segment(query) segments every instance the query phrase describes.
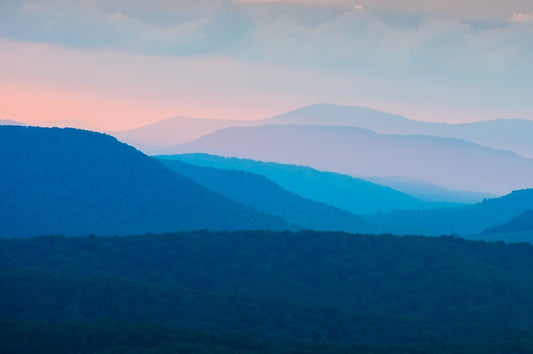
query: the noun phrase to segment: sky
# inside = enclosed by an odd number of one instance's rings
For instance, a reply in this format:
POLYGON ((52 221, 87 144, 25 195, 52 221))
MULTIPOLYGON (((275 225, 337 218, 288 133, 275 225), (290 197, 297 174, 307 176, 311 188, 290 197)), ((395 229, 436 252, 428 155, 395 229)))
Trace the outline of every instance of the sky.
POLYGON ((46 121, 82 122, 85 127, 106 130, 120 130, 139 126, 175 116, 240 119, 261 119, 310 104, 324 102, 363 106, 404 115, 412 119, 455 123, 502 118, 533 119, 533 0, 451 0, 447 1, 425 0, 329 0, 258 1, 250 0, 26 0, 0 0, 0 118, 34 123, 46 121))

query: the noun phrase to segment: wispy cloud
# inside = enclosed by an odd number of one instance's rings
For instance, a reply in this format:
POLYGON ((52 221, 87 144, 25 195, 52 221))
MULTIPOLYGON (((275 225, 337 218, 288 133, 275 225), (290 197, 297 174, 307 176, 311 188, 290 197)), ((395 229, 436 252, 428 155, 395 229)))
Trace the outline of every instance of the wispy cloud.
POLYGON ((532 11, 528 13, 518 12, 514 12, 512 18, 511 16, 511 20, 512 22, 521 23, 533 23, 533 11, 532 11))
POLYGON ((318 5, 334 7, 352 8, 357 4, 362 6, 368 10, 381 12, 425 16, 444 16, 465 19, 471 19, 489 21, 496 21, 505 22, 513 12, 527 13, 533 9, 533 5, 530 0, 489 1, 485 0, 450 0, 446 1, 438 0, 404 0, 400 1, 396 0, 233 0, 237 3, 266 3, 285 4, 318 5))
MULTIPOLYGON (((442 70, 479 70, 528 69, 533 58, 533 48, 530 28, 516 27, 511 24, 531 22, 533 16, 531 12, 515 12, 508 24, 498 23, 482 26, 460 19, 443 16, 419 17, 415 20, 397 23, 375 11, 363 1, 357 2, 340 0, 332 4, 351 6, 329 12, 312 8, 313 4, 332 2, 314 1, 300 1, 298 7, 269 7, 229 0, 202 0, 198 2, 159 0, 152 2, 129 1, 35 0, 14 2, 3 8, 0 17, 0 35, 11 39, 55 43, 69 47, 94 48, 117 48, 135 53, 146 54, 187 56, 202 55, 227 55, 246 60, 280 61, 302 65, 319 65, 326 68, 349 70, 363 67, 370 70, 402 68, 407 71, 442 70), (314 9, 308 12, 302 10, 302 6, 314 9)), ((404 2, 406 7, 415 6, 416 0, 404 2)))

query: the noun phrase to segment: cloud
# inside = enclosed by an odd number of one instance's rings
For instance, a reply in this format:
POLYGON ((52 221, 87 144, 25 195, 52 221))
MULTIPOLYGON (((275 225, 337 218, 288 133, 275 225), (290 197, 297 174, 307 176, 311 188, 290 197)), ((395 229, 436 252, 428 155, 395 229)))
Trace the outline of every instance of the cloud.
POLYGON ((326 19, 315 25, 306 25, 289 15, 266 21, 269 26, 260 26, 255 30, 253 44, 243 52, 254 60, 272 60, 306 66, 313 66, 335 70, 349 70, 409 75, 452 76, 491 75, 497 72, 501 73, 524 70, 531 73, 533 56, 532 38, 527 29, 505 24, 478 27, 474 24, 454 18, 438 17, 423 18, 418 21, 397 24, 385 17, 370 11, 360 11, 352 9, 326 19))
MULTIPOLYGON (((487 21, 496 21, 505 22, 514 11, 525 13, 532 10, 531 0, 518 0, 498 1, 476 0, 450 0, 446 1, 438 0, 358 0, 360 5, 369 11, 422 16, 433 16, 454 17, 464 19, 471 19, 487 21)), ((349 8, 353 8, 356 3, 354 0, 235 0, 235 2, 260 3, 297 3, 303 5, 318 5, 349 8)))
POLYGON ((38 0, 26 1, 15 0, 7 5, 0 2, 0 36, 7 38, 26 41, 55 43, 74 48, 121 48, 128 51, 150 54, 191 55, 201 55, 224 51, 243 41, 252 30, 254 24, 240 6, 235 6, 231 1, 199 0, 194 2, 184 1, 155 0, 148 3, 143 1, 105 0, 84 1, 80 0, 38 0))
POLYGON ((514 12, 512 18, 511 16, 511 21, 517 23, 533 23, 533 11, 532 11, 528 13, 516 12, 514 12))
POLYGON ((265 3, 288 4, 311 5, 317 5, 333 7, 346 7, 348 8, 353 6, 353 1, 349 0, 233 0, 234 3, 239 3, 258 4, 265 3))
MULTIPOLYGON (((253 64, 272 64, 290 67, 333 72, 372 73, 409 80, 415 77, 463 80, 481 80, 494 75, 506 80, 521 80, 533 74, 533 27, 521 25, 531 17, 532 12, 516 12, 511 21, 480 23, 450 16, 402 16, 382 13, 374 9, 383 8, 395 12, 399 3, 382 0, 335 1, 333 7, 329 1, 266 2, 219 0, 156 0, 149 2, 137 0, 13 0, 8 2, 0 1, 0 36, 14 40, 57 44, 65 47, 87 49, 117 49, 134 54, 188 57, 224 56, 253 64)), ((419 0, 401 2, 407 12, 412 11, 419 0)), ((465 1, 465 9, 481 4, 479 0, 465 1)), ((455 9, 458 2, 446 2, 455 9)), ((439 8, 441 3, 428 2, 439 8)), ((481 12, 485 11, 486 5, 477 9, 481 12)), ((514 5, 523 0, 515 0, 514 5)))

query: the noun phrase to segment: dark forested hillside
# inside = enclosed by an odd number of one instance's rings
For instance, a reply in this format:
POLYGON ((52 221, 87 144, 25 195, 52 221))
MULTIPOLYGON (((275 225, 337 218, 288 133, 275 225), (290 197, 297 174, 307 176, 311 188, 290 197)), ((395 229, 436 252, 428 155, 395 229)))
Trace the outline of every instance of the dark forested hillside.
POLYGON ((291 223, 310 229, 355 232, 379 232, 378 227, 347 211, 325 204, 303 198, 282 188, 278 185, 265 177, 256 174, 243 171, 211 168, 189 164, 178 160, 160 159, 161 163, 168 168, 215 192, 219 193, 235 201, 271 215, 275 215, 291 223))
MULTIPOLYGON (((331 343, 343 348, 354 345, 385 351, 387 347, 400 348, 399 352, 477 352, 481 353, 526 352, 533 348, 533 246, 529 244, 512 244, 476 242, 448 237, 443 238, 367 236, 322 232, 278 233, 264 232, 213 233, 199 232, 134 237, 88 238, 43 237, 26 240, 0 240, 0 316, 15 321, 53 321, 48 330, 53 331, 54 326, 77 326, 105 319, 130 323, 156 323, 170 328, 198 330, 221 334, 231 332, 256 336, 258 340, 283 346, 289 343, 331 343)), ((14 326, 22 331, 39 331, 39 324, 14 326)))
POLYGON ((126 234, 201 229, 286 229, 291 226, 278 218, 263 215, 212 192, 165 168, 158 162, 109 136, 92 132, 72 129, 0 126, 0 237, 25 237, 49 234, 86 235, 93 233, 101 235, 126 234))

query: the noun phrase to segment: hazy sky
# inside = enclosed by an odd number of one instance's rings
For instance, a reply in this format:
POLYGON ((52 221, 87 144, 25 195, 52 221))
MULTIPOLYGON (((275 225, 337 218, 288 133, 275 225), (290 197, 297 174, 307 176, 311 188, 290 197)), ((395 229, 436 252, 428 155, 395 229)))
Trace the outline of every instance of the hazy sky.
POLYGON ((216 118, 258 119, 317 102, 359 105, 402 114, 418 120, 457 122, 499 118, 533 118, 533 0, 451 0, 447 1, 423 0, 298 1, 208 0, 185 1, 177 0, 0 0, 0 117, 29 122, 68 120, 77 120, 106 129, 128 128, 179 115, 216 118))

